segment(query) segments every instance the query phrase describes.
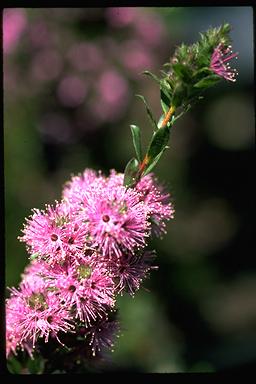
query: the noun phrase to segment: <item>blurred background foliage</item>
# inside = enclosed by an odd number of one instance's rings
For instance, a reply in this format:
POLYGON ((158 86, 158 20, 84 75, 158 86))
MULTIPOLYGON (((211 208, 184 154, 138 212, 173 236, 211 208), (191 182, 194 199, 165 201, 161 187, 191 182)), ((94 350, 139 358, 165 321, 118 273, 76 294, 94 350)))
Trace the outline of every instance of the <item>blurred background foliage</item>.
POLYGON ((145 68, 157 74, 180 42, 192 43, 199 38, 199 33, 225 22, 232 24, 233 50, 240 52, 236 63, 239 74, 236 84, 224 82, 208 91, 204 99, 178 122, 171 133, 170 148, 155 169, 155 173, 171 192, 176 208, 175 219, 168 224, 168 232, 162 240, 154 241, 152 245, 157 251, 158 271, 154 271, 134 299, 124 296, 118 300, 122 330, 110 362, 110 370, 138 372, 209 372, 235 370, 252 366, 256 361, 256 272, 253 254, 253 220, 255 213, 252 165, 254 150, 253 17, 251 7, 189 7, 165 8, 137 7, 130 8, 5 8, 3 15, 4 104, 5 237, 6 261, 6 286, 16 286, 28 260, 24 245, 17 240, 24 221, 33 207, 44 208, 44 204, 60 199, 63 184, 74 174, 81 172, 86 168, 100 169, 107 174, 112 167, 122 172, 133 153, 129 124, 136 124, 142 127, 144 146, 148 143, 151 131, 142 102, 133 96, 139 92, 147 98, 156 116, 160 116, 160 100, 157 85, 141 73, 145 68))

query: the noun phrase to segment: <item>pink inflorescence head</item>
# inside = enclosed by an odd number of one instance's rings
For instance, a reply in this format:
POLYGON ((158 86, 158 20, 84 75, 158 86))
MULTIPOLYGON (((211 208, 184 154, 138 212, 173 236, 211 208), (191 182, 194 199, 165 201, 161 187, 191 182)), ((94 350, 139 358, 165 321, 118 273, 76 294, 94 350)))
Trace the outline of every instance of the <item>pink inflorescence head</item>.
POLYGON ((174 210, 170 197, 152 174, 143 177, 133 189, 123 186, 124 174, 111 170, 108 177, 86 168, 83 173, 73 177, 63 187, 62 200, 52 205, 46 205, 44 210, 34 209, 32 214, 26 221, 19 240, 26 243, 31 262, 22 275, 22 280, 18 289, 11 289, 11 296, 6 303, 6 336, 7 356, 15 354, 18 349, 26 350, 31 357, 39 339, 43 339, 46 343, 53 337, 63 345, 63 334, 72 332, 72 337, 80 337, 80 328, 85 330, 85 344, 92 355, 100 354, 102 349, 112 348, 113 340, 119 328, 117 320, 111 320, 115 307, 117 295, 127 293, 133 296, 152 270, 158 268, 152 265, 156 253, 146 249, 147 243, 153 234, 160 235, 166 233, 166 221, 173 218, 174 210))
POLYGON ((238 73, 236 69, 230 67, 229 61, 234 58, 237 58, 238 54, 239 53, 232 53, 231 46, 231 45, 227 46, 227 47, 220 43, 214 50, 212 56, 211 55, 210 69, 219 76, 224 78, 227 80, 234 82, 236 81, 236 76, 238 73))
POLYGON ((34 209, 33 213, 27 221, 23 231, 23 236, 18 238, 21 242, 26 242, 28 251, 32 256, 35 255, 39 258, 46 260, 51 263, 62 261, 68 258, 75 257, 78 253, 82 251, 88 232, 87 225, 82 221, 82 217, 78 215, 72 206, 65 201, 60 202, 56 202, 55 206, 47 205, 45 210, 34 209))
POLYGON ((40 267, 31 268, 28 272, 24 274, 23 279, 18 289, 11 289, 11 296, 6 303, 6 327, 7 355, 18 347, 25 349, 31 354, 39 337, 42 338, 47 342, 50 336, 55 338, 62 344, 58 336, 59 331, 65 332, 70 331, 75 327, 72 323, 72 317, 68 307, 61 305, 59 296, 55 292, 51 290, 47 282, 39 274, 40 267))

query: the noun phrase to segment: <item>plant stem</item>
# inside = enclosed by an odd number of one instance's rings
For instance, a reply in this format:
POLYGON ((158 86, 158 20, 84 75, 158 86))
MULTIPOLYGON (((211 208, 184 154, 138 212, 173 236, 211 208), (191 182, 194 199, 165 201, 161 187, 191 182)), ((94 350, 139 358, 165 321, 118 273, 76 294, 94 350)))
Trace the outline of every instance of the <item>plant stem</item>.
MULTIPOLYGON (((160 128, 162 128, 166 126, 171 119, 171 118, 175 112, 175 107, 172 105, 171 105, 162 122, 160 128)), ((140 164, 137 176, 137 181, 140 179, 142 174, 145 169, 145 168, 148 164, 150 159, 147 153, 144 158, 140 164)))
POLYGON ((165 127, 170 120, 175 111, 175 107, 171 105, 170 108, 166 114, 164 120, 163 120, 160 128, 161 128, 165 127))

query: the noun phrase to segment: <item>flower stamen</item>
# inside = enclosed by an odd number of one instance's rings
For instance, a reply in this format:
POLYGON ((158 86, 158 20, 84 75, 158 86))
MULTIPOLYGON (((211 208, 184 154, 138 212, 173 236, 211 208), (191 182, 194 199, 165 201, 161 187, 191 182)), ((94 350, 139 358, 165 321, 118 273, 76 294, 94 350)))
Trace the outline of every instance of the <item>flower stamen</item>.
POLYGON ((236 81, 237 71, 236 69, 230 67, 229 62, 232 58, 237 58, 238 54, 239 53, 232 53, 231 46, 225 47, 221 42, 214 50, 214 51, 211 57, 210 69, 219 76, 224 78, 227 80, 234 82, 236 81))

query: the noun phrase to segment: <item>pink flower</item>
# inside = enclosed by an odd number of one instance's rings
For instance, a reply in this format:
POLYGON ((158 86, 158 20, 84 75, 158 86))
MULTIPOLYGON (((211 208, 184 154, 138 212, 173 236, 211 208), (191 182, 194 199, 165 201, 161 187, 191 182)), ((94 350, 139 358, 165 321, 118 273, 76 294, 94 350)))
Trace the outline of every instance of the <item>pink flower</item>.
POLYGON ((28 34, 29 42, 33 47, 33 48, 37 48, 53 46, 56 44, 56 35, 51 31, 50 31, 48 26, 46 22, 45 21, 47 20, 41 20, 37 19, 37 20, 33 22, 31 20, 30 22, 28 30, 28 34))
POLYGON ((104 64, 105 59, 101 51, 96 44, 88 42, 83 42, 81 43, 77 43, 71 46, 68 51, 67 57, 70 62, 74 68, 80 71, 92 71, 99 70, 104 64))
POLYGON ((124 175, 125 174, 115 171, 117 170, 112 169, 111 171, 110 169, 110 174, 107 180, 107 185, 109 189, 115 188, 123 185, 124 175))
POLYGON ((99 77, 96 83, 98 88, 96 90, 98 94, 97 100, 93 99, 90 102, 90 108, 96 120, 106 121, 104 120, 113 121, 118 120, 127 106, 129 99, 130 93, 127 81, 125 79, 118 71, 112 69, 108 69, 103 72, 99 77))
POLYGON ((55 206, 46 205, 46 211, 35 209, 33 215, 28 219, 23 231, 24 235, 18 238, 19 240, 27 243, 28 250, 30 254, 37 254, 37 257, 47 259, 53 262, 63 260, 68 256, 73 255, 82 251, 85 244, 88 233, 86 224, 82 222, 81 218, 74 214, 72 210, 72 207, 64 202, 60 203, 57 202, 55 206))
POLYGON ((159 48, 164 40, 165 34, 165 30, 164 25, 161 19, 157 15, 152 13, 152 15, 148 14, 149 15, 143 14, 140 17, 140 18, 139 22, 134 25, 136 31, 139 37, 141 37, 144 43, 146 43, 148 46, 157 47, 159 48))
POLYGON ((120 329, 119 324, 117 320, 110 320, 104 318, 93 325, 86 336, 90 339, 89 344, 91 346, 93 357, 98 353, 110 348, 112 349, 114 345, 114 338, 119 337, 119 333, 120 329))
POLYGON ((50 291, 49 288, 43 279, 37 276, 21 283, 19 289, 11 288, 11 296, 6 302, 6 310, 8 323, 16 332, 9 332, 9 337, 14 335, 14 339, 9 349, 14 349, 19 345, 27 347, 31 341, 34 348, 36 342, 39 337, 43 337, 47 343, 50 334, 58 340, 62 344, 58 337, 59 330, 63 332, 72 331, 74 326, 71 323, 71 317, 69 311, 64 307, 60 305, 60 301, 57 295, 50 291))
POLYGON ((129 40, 123 43, 120 47, 120 60, 124 66, 126 68, 133 73, 137 75, 145 68, 150 68, 148 69, 154 68, 156 60, 151 51, 147 46, 138 40, 129 40))
POLYGON ((214 51, 211 57, 210 69, 219 76, 224 78, 227 80, 234 82, 236 81, 237 70, 230 67, 229 62, 232 58, 237 58, 238 54, 239 53, 232 53, 231 46, 225 47, 221 42, 214 50, 214 51))
POLYGON ((147 211, 143 202, 140 201, 140 194, 131 189, 127 189, 123 186, 118 186, 114 188, 103 187, 92 192, 89 190, 85 191, 83 196, 84 220, 88 220, 88 227, 92 240, 92 246, 98 248, 104 256, 110 257, 114 255, 120 257, 124 249, 132 252, 146 245, 146 237, 148 236, 149 224, 147 220, 147 211))
POLYGON ((68 308, 70 308, 73 317, 78 319, 86 323, 86 326, 90 326, 92 321, 96 321, 98 317, 101 318, 108 308, 113 307, 115 303, 114 290, 114 283, 110 274, 106 268, 99 262, 96 264, 93 258, 87 257, 75 259, 67 268, 59 265, 58 268, 49 268, 45 272, 44 277, 51 289, 57 293, 60 301, 68 308))
POLYGON ((154 174, 149 174, 141 179, 137 184, 135 188, 141 193, 142 199, 147 207, 149 211, 150 219, 152 226, 152 231, 156 236, 160 236, 166 232, 166 221, 172 219, 175 211, 173 206, 170 201, 170 197, 169 193, 165 193, 162 186, 158 184, 157 179, 152 175, 154 174))
POLYGON ((15 321, 17 321, 17 316, 15 316, 15 311, 12 310, 17 306, 16 301, 17 301, 16 297, 12 297, 6 301, 7 305, 6 306, 6 352, 7 359, 12 353, 16 355, 17 351, 18 348, 21 347, 21 333, 19 329, 15 326, 15 321))
POLYGON ((48 47, 42 49, 36 53, 32 60, 30 69, 33 79, 32 81, 37 80, 41 82, 49 82, 56 79, 61 74, 64 64, 61 56, 57 49, 48 47))
POLYGON ((83 200, 83 193, 89 188, 92 192, 102 187, 105 182, 105 178, 99 171, 98 174, 94 171, 90 169, 85 169, 83 173, 72 177, 70 181, 66 182, 64 186, 62 195, 64 199, 74 206, 78 206, 78 209, 83 200))
POLYGON ((148 275, 150 270, 154 268, 154 269, 158 268, 155 266, 151 266, 151 264, 156 255, 152 252, 147 251, 143 254, 136 255, 128 253, 122 254, 121 258, 114 260, 110 263, 110 270, 113 275, 116 282, 116 286, 115 288, 117 293, 123 295, 124 292, 128 292, 133 297, 135 293, 140 287, 141 283, 148 275))
POLYGON ((76 75, 67 75, 61 80, 58 86, 57 93, 58 97, 60 101, 64 106, 71 107, 76 107, 82 104, 83 103, 88 90, 88 86, 84 79, 76 75))
POLYGON ((15 8, 13 9, 5 9, 3 16, 3 51, 6 53, 11 53, 15 48, 19 40, 22 33, 26 27, 27 23, 27 18, 26 13, 24 9, 15 8))
POLYGON ((109 69, 102 73, 98 81, 98 91, 101 96, 110 106, 114 106, 118 105, 127 99, 128 91, 128 85, 124 77, 119 73, 115 70, 109 69))

